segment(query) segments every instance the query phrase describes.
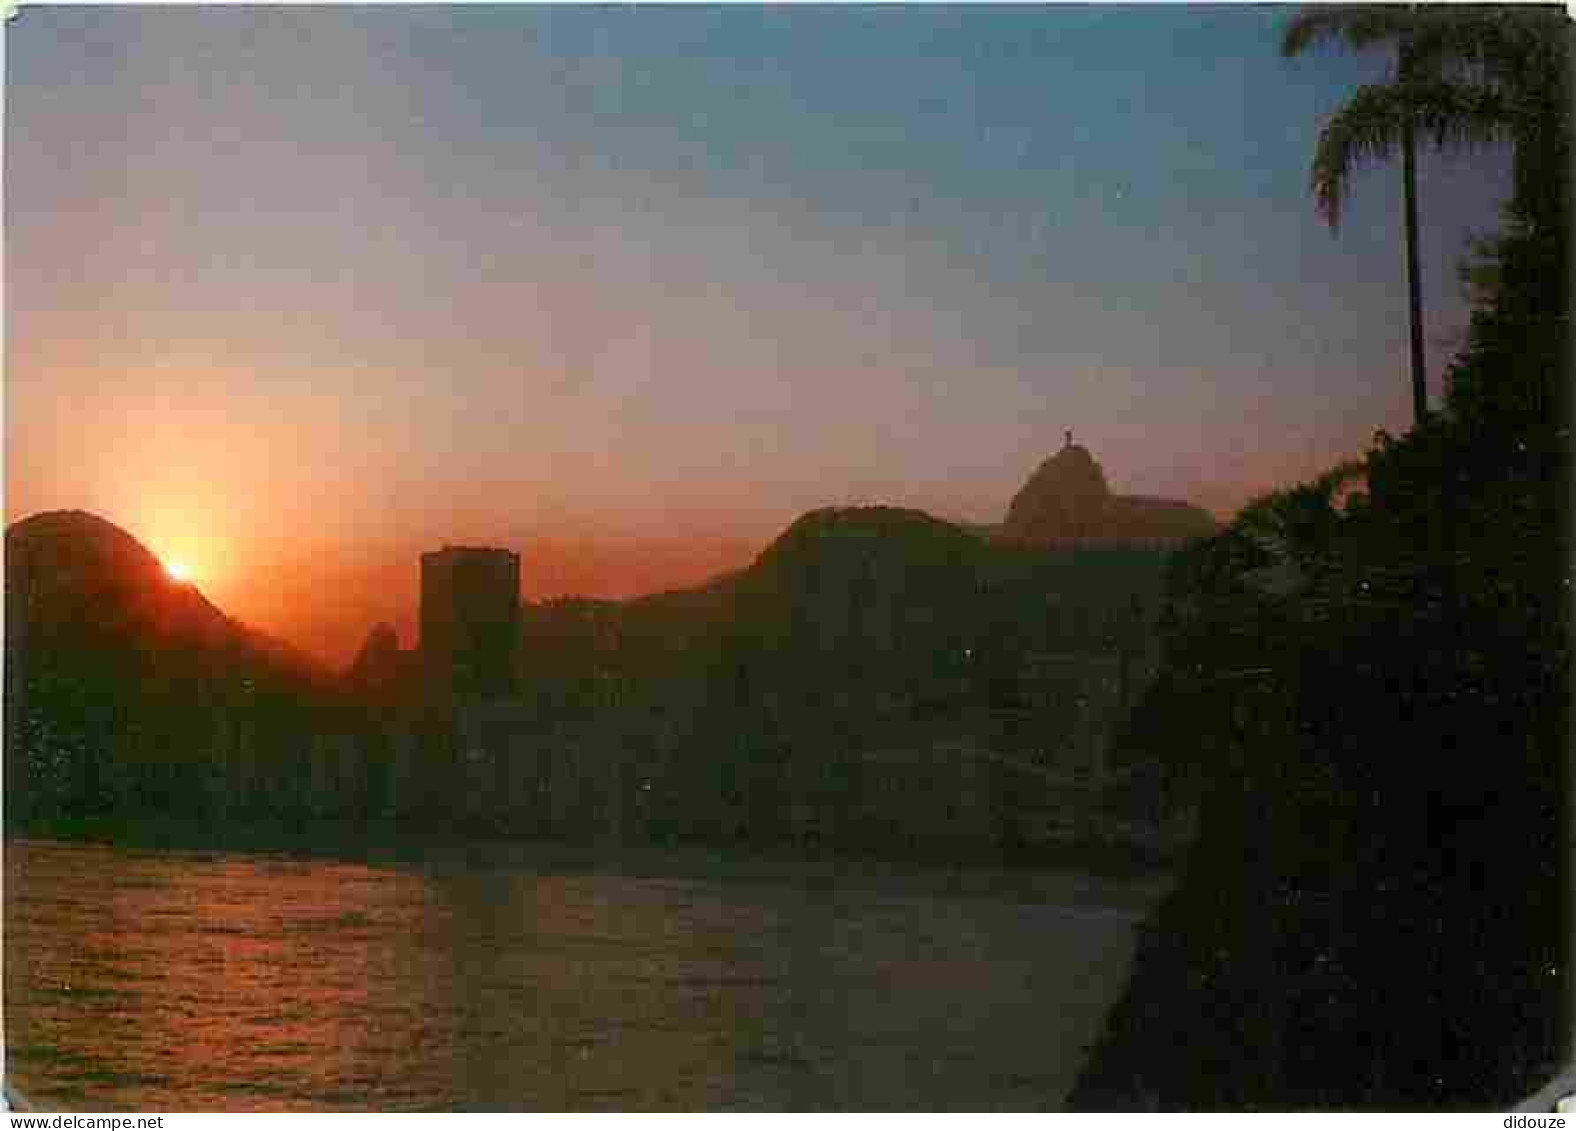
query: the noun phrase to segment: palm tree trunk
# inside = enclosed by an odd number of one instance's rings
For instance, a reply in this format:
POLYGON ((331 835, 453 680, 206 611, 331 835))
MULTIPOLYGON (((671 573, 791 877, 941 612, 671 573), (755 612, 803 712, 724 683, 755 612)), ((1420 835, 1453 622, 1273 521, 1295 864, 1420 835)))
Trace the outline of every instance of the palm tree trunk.
POLYGON ((1414 415, 1414 424, 1421 425, 1427 413, 1426 374, 1424 356, 1418 244, 1415 127, 1409 119, 1404 123, 1402 140, 1403 162, 1405 247, 1409 304, 1410 354, 1414 415))

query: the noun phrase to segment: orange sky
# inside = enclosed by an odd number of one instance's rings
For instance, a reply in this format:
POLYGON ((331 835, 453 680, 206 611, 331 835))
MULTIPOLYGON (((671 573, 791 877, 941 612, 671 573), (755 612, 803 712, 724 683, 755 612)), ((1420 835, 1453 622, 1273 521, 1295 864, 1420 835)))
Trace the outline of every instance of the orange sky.
MULTIPOLYGON (((747 561, 799 515, 815 507, 882 502, 975 522, 1000 521, 1013 494, 1072 427, 1120 493, 1183 498, 1225 515, 1259 492, 1329 468, 1410 419, 1396 177, 1376 172, 1356 188, 1335 239, 1309 199, 1306 168, 1322 121, 1385 63, 1342 57, 1287 64, 1278 51, 1284 9, 1116 6, 37 5, 6 25, 6 518, 57 508, 87 509, 121 525, 160 554, 190 563, 197 585, 229 613, 339 662, 382 620, 411 640, 420 553, 448 542, 505 546, 521 553, 525 595, 624 595, 696 582, 747 561)), ((1422 162, 1424 288, 1436 378, 1465 317, 1454 271, 1467 233, 1492 227, 1506 184, 1504 153, 1422 162)))

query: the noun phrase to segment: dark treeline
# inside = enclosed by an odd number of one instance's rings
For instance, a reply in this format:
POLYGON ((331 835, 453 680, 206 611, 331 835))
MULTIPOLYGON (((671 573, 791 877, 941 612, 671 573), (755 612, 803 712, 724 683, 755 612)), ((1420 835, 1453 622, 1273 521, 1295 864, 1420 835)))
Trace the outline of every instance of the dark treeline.
POLYGON ((1447 403, 1404 437, 1379 436, 1364 461, 1256 502, 1219 535, 1181 552, 1169 566, 1162 666, 1123 739, 1202 783, 1201 831, 1179 887, 1145 926, 1133 980, 1072 1100, 1075 1106, 1213 1109, 1501 1107, 1539 1090, 1569 1051, 1569 733, 1569 396, 1568 85, 1563 25, 1553 33, 1554 67, 1533 102, 1538 127, 1518 143, 1518 184, 1499 236, 1482 244, 1465 270, 1476 297, 1469 342, 1449 370, 1447 403), (1539 159, 1542 180, 1521 176, 1528 152, 1539 159))

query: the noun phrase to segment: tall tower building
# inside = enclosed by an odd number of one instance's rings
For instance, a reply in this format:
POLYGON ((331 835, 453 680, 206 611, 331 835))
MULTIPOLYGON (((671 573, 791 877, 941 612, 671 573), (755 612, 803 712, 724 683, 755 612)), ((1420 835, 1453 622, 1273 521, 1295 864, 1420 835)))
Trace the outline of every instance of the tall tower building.
POLYGON ((514 691, 514 661, 518 638, 520 565, 518 554, 502 549, 446 546, 441 550, 423 554, 420 620, 420 647, 423 678, 430 700, 451 704, 458 698, 498 698, 514 691))

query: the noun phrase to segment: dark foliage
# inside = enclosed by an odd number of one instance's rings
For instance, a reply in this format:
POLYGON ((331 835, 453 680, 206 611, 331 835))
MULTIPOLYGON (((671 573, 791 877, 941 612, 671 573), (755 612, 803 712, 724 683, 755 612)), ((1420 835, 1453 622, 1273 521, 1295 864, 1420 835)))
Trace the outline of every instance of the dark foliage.
POLYGON ((1363 464, 1259 501, 1219 535, 1178 555, 1169 574, 1164 667, 1134 719, 1132 740, 1169 753, 1172 774, 1192 773, 1202 800, 1201 835, 1179 887, 1145 926, 1133 980, 1071 1102, 1085 1108, 1444 1108, 1505 1106, 1537 1090, 1569 1052, 1568 858, 1569 596, 1568 239, 1548 197, 1513 200, 1503 234, 1490 245, 1468 346, 1451 369, 1446 410, 1399 440, 1381 434, 1363 464))

